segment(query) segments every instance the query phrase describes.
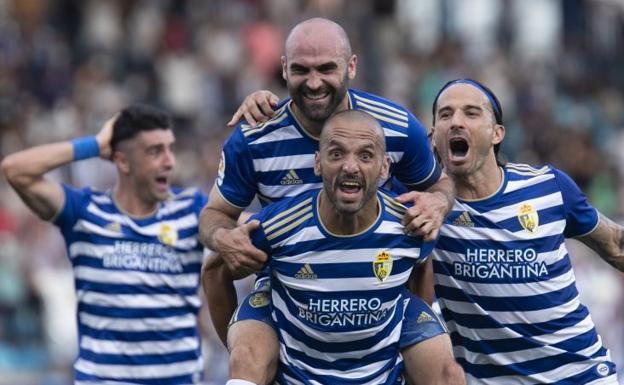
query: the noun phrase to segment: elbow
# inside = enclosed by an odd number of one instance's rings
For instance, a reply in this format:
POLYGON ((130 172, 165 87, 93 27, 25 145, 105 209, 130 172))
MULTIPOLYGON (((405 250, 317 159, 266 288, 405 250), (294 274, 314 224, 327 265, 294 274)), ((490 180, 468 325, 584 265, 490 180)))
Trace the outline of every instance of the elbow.
POLYGON ((19 168, 16 161, 14 156, 10 155, 5 157, 0 164, 1 169, 3 174, 9 183, 13 186, 19 185, 22 178, 20 178, 19 168))

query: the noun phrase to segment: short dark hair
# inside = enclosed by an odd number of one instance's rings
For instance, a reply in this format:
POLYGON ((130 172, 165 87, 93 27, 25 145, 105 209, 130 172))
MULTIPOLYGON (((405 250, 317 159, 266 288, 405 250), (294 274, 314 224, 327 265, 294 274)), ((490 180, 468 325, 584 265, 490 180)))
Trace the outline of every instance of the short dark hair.
POLYGON ((172 123, 171 116, 163 110, 147 105, 139 104, 135 104, 122 109, 119 116, 116 120, 113 127, 113 133, 111 141, 111 147, 114 152, 120 142, 134 138, 140 131, 149 131, 159 129, 172 129, 172 123))
MULTIPOLYGON (((476 80, 468 78, 458 78, 460 79, 455 79, 448 82, 439 90, 434 99, 432 107, 433 123, 435 124, 437 106, 438 100, 443 91, 455 84, 468 84, 472 85, 483 92, 490 102, 493 111, 496 124, 503 125, 503 114, 502 107, 498 99, 491 89, 476 80)), ((499 155, 500 143, 494 145, 494 151, 498 164, 502 166, 506 163, 499 155)))

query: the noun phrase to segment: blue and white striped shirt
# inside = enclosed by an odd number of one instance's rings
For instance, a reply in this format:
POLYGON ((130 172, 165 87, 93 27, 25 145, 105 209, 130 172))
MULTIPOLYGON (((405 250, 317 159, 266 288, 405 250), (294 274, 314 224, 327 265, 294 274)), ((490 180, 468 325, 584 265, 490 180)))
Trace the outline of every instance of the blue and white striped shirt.
POLYGON ((433 247, 432 243, 422 244, 421 238, 407 237, 400 222, 406 208, 384 193, 378 192, 379 215, 371 226, 358 234, 346 236, 333 234, 324 227, 317 210, 319 190, 313 190, 268 206, 255 216, 263 226, 251 235, 255 245, 268 253, 271 272, 272 314, 277 326, 280 343, 280 367, 277 380, 282 384, 401 384, 403 366, 398 344, 405 307, 404 286, 414 265, 423 262, 433 247))
POLYGON ((108 193, 97 192, 87 188, 79 190, 64 185, 65 197, 64 207, 54 222, 60 228, 66 243, 75 278, 79 343, 79 355, 74 365, 76 384, 115 383, 150 384, 191 384, 201 380, 203 367, 197 318, 200 305, 198 291, 203 250, 197 239, 199 214, 206 201, 206 197, 194 189, 182 190, 172 189, 170 198, 161 203, 156 213, 146 218, 133 218, 121 211, 108 193))
POLYGON ((617 384, 614 365, 607 350, 603 347, 587 308, 580 302, 570 259, 563 239, 589 234, 598 225, 598 215, 574 182, 562 172, 549 166, 537 169, 521 164, 509 164, 503 169, 504 180, 500 189, 492 196, 476 201, 457 200, 441 229, 441 235, 433 253, 436 294, 451 334, 455 356, 466 372, 468 384, 493 385, 524 384, 617 384))
MULTIPOLYGON (((293 197, 302 192, 322 187, 321 178, 314 174, 314 155, 318 148, 318 138, 311 136, 297 121, 290 108, 290 99, 282 103, 271 120, 254 128, 246 124, 240 124, 229 137, 224 146, 216 184, 218 190, 225 200, 235 207, 246 208, 257 194, 262 206, 285 197, 293 197)), ((380 97, 357 90, 349 89, 347 93, 350 108, 364 111, 374 116, 382 126, 385 133, 387 152, 391 159, 391 174, 404 184, 423 191, 439 179, 441 171, 432 153, 424 126, 406 109, 380 97)))

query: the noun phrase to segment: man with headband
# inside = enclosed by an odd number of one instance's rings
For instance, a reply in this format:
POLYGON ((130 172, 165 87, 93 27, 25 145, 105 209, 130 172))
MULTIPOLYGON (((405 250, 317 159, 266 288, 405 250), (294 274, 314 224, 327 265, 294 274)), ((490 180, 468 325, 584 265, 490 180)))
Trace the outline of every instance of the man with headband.
POLYGON ((473 80, 459 79, 446 83, 433 102, 433 140, 435 149, 447 173, 455 183, 458 197, 441 230, 439 241, 433 254, 433 269, 436 293, 454 345, 454 354, 466 373, 468 384, 617 384, 616 371, 608 350, 603 347, 587 309, 580 301, 571 264, 564 240, 573 237, 582 241, 618 270, 624 271, 624 229, 595 210, 574 182, 563 172, 551 166, 535 168, 524 164, 506 164, 497 159, 499 147, 505 134, 500 103, 488 88, 473 80))

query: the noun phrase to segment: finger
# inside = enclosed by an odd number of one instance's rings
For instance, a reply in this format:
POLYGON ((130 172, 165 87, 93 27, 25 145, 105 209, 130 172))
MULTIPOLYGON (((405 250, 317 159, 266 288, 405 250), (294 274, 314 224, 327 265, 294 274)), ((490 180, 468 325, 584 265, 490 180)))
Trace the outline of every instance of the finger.
POLYGON ((419 217, 422 216, 419 208, 417 207, 410 207, 405 213, 403 216, 402 220, 402 224, 405 226, 419 217))
POLYGON ((254 119, 252 114, 248 111, 250 110, 246 110, 243 114, 245 118, 245 119, 250 126, 255 128, 257 124, 256 120, 254 119))
POLYGON ((420 193, 416 191, 409 191, 398 196, 397 198, 395 199, 401 203, 411 202, 415 202, 417 200, 418 196, 420 193))
POLYGON ((431 231, 423 237, 423 240, 426 241, 433 241, 437 239, 439 231, 439 228, 437 228, 431 231))
POLYGON ((272 107, 273 107, 277 106, 279 102, 279 98, 276 95, 272 94, 271 95, 269 101, 272 107))
POLYGON ((256 219, 254 219, 242 225, 241 226, 241 230, 247 234, 249 234, 256 230, 260 225, 260 221, 256 219))
POLYGON ((228 127, 234 127, 241 119, 243 115, 242 112, 242 107, 239 107, 235 113, 227 124, 228 127))
POLYGON ((253 119, 257 122, 263 122, 263 121, 267 120, 267 116, 262 112, 260 107, 258 104, 254 103, 250 106, 249 105, 248 111, 253 117, 253 119))
POLYGON ((260 101, 258 105, 260 111, 263 115, 266 118, 274 116, 274 112, 269 100, 263 99, 265 100, 260 101))

